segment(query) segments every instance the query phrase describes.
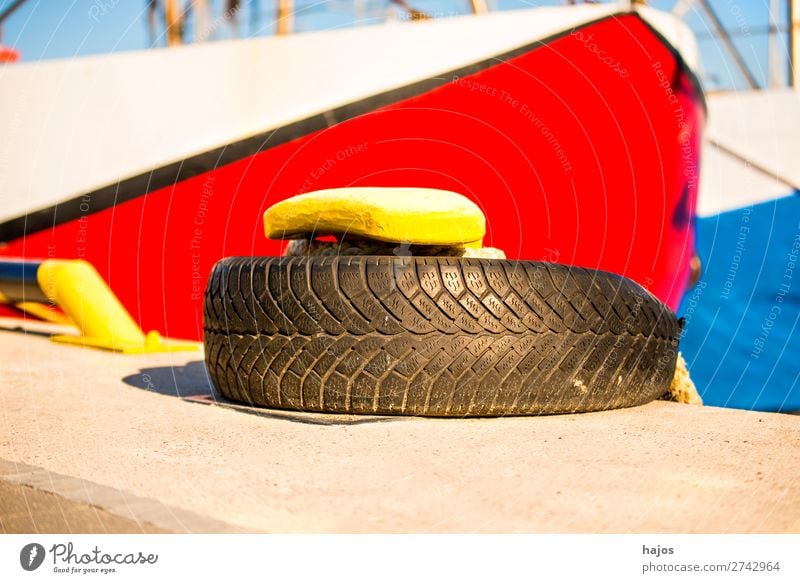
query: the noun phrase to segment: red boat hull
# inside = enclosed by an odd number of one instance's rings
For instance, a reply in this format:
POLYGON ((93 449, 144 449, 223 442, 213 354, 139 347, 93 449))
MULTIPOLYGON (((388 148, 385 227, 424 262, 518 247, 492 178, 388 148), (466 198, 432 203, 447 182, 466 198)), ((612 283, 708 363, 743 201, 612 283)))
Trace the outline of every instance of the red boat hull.
POLYGON ((154 329, 174 338, 202 338, 202 294, 211 266, 223 256, 281 254, 282 244, 265 240, 260 219, 267 206, 300 192, 341 186, 412 186, 448 189, 467 195, 483 209, 488 221, 486 244, 503 249, 510 258, 546 260, 615 272, 636 280, 675 309, 686 287, 694 244, 693 220, 699 170, 700 136, 705 114, 700 90, 676 53, 638 16, 630 14, 602 20, 495 60, 339 109, 326 119, 338 121, 320 129, 318 118, 293 125, 288 135, 296 138, 276 144, 278 134, 264 136, 257 152, 218 166, 219 156, 201 156, 188 162, 197 174, 160 189, 121 193, 125 201, 98 211, 95 198, 71 201, 81 216, 64 219, 55 210, 54 225, 13 239, 0 249, 1 255, 31 258, 84 258, 93 263, 145 330, 154 329))

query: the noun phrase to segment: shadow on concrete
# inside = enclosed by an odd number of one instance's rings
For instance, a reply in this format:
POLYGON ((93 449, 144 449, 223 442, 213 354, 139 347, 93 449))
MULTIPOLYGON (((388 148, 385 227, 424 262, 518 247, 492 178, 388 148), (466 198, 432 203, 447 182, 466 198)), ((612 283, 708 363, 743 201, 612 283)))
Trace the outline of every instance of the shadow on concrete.
POLYGON ((169 396, 183 398, 210 395, 217 399, 222 398, 216 391, 208 375, 207 370, 203 361, 192 361, 183 366, 171 366, 144 368, 137 373, 123 378, 123 382, 131 386, 169 396))
POLYGON ((211 381, 203 361, 192 361, 183 366, 171 366, 144 368, 137 373, 123 378, 123 382, 134 387, 168 396, 178 397, 189 402, 205 405, 218 406, 246 414, 304 424, 319 425, 355 425, 393 421, 399 418, 386 416, 362 416, 280 410, 251 406, 247 404, 230 401, 217 392, 211 381))

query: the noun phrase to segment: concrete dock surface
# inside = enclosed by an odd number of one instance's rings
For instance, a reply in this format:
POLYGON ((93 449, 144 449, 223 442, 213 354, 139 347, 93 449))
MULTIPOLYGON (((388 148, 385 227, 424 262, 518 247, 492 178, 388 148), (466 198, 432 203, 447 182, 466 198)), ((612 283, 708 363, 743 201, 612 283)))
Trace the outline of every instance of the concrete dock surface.
POLYGON ((654 402, 643 407, 589 414, 488 419, 435 419, 334 416, 265 410, 260 414, 202 402, 212 391, 202 361, 202 351, 130 356, 50 342, 47 328, 5 319, 0 328, 0 532, 611 532, 768 533, 800 531, 800 416, 654 402))

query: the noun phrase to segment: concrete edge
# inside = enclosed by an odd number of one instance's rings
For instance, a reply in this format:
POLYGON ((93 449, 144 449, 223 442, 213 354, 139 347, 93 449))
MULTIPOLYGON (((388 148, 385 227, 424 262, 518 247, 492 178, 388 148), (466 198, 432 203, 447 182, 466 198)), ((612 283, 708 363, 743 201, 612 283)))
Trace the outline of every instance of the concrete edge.
POLYGON ((158 529, 173 533, 248 533, 247 529, 176 507, 167 505, 155 499, 141 497, 112 487, 50 471, 43 468, 0 458, 0 481, 10 484, 28 487, 38 491, 50 493, 85 507, 93 507, 125 520, 138 524, 146 523, 158 529))

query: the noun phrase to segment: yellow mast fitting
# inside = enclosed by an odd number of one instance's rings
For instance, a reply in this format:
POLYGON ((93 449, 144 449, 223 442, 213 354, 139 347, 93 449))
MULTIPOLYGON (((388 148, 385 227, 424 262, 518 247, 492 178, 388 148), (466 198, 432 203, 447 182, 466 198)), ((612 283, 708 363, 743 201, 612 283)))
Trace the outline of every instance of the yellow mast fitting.
POLYGON ((36 273, 39 286, 47 298, 60 307, 80 331, 80 336, 60 335, 51 337, 53 341, 112 350, 128 354, 197 350, 198 344, 165 342, 157 331, 145 334, 137 324, 93 266, 84 260, 66 260, 50 259, 42 262, 36 273))

